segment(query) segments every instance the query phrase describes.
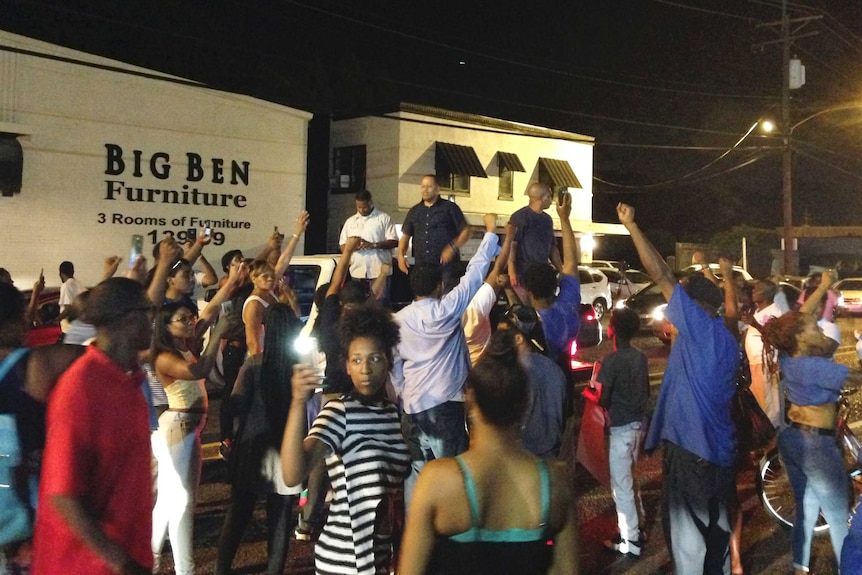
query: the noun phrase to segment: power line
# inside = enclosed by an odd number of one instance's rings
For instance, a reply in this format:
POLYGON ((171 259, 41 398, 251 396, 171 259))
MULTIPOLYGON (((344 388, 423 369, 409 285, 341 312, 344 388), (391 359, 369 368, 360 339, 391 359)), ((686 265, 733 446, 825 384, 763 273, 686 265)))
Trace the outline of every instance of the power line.
POLYGON ((593 189, 593 193, 615 194, 646 193, 650 190, 646 188, 665 187, 672 184, 680 183, 689 184, 697 183, 725 175, 753 164, 765 158, 769 154, 760 154, 749 158, 741 163, 716 173, 705 175, 692 179, 677 179, 669 180, 655 184, 643 185, 639 186, 635 185, 627 185, 611 182, 594 175, 592 180, 608 185, 620 188, 628 188, 619 190, 607 190, 593 189))
POLYGON ((693 6, 679 2, 675 2, 668 0, 653 0, 654 2, 698 12, 721 16, 742 20, 752 24, 758 23, 758 20, 754 18, 736 14, 693 6))
POLYGON ((852 172, 807 152, 801 150, 797 150, 798 153, 803 156, 811 159, 815 161, 854 178, 862 181, 862 175, 852 172))
POLYGON ((721 154, 704 165, 692 171, 667 181, 644 185, 636 186, 617 184, 613 184, 609 182, 602 182, 611 185, 616 185, 619 187, 625 187, 648 188, 662 187, 670 183, 674 183, 686 180, 708 169, 726 157, 736 149, 752 132, 756 128, 760 122, 758 121, 753 124, 731 147, 724 150, 721 154))

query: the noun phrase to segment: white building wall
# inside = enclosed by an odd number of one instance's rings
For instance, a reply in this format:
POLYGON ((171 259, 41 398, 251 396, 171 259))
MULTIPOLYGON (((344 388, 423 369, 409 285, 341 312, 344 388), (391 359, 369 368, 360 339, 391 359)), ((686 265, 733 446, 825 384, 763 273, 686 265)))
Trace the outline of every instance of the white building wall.
MULTIPOLYGON (((219 273, 221 254, 235 247, 250 253, 261 248, 275 225, 289 235, 296 215, 305 205, 306 162, 308 113, 238 95, 32 56, 0 51, 0 131, 26 134, 19 138, 25 154, 22 192, 14 197, 0 197, 0 266, 8 268, 20 287, 32 285, 43 267, 48 285, 58 285, 57 266, 65 259, 76 264, 76 277, 89 286, 100 279, 104 257, 120 254, 126 266, 131 235, 144 235, 146 255, 164 232, 179 233, 208 221, 221 244, 208 246, 204 252, 219 273), (226 206, 193 205, 191 195, 186 203, 162 203, 159 193, 153 202, 129 202, 124 191, 109 194, 109 190, 127 187, 217 194, 226 206), (238 177, 231 181, 231 162, 248 163, 248 184, 238 177), (118 174, 120 163, 109 161, 109 146, 121 147, 124 170, 118 174), (190 165, 196 155, 201 158, 202 180, 192 181, 197 175, 190 165), (222 183, 215 175, 213 157, 224 160, 222 183), (155 155, 156 173, 171 165, 167 178, 161 179, 148 168, 155 155), (135 149, 139 151, 142 169, 136 173, 134 166, 135 149)), ((0 44, 128 70, 142 69, 0 31, 0 44)))
MULTIPOLYGON (((570 189, 573 199, 572 220, 592 221, 592 165, 593 149, 591 144, 555 139, 491 131, 466 124, 448 126, 438 124, 442 121, 412 114, 402 113, 400 157, 401 177, 398 194, 398 205, 404 213, 419 200, 419 185, 422 175, 435 172, 435 141, 472 146, 489 178, 472 177, 470 195, 455 195, 455 200, 472 224, 480 225, 484 213, 493 212, 501 216, 501 220, 527 204, 526 189, 529 183, 538 179, 538 157, 544 157, 568 161, 584 189, 570 189), (498 200, 499 182, 496 155, 498 151, 516 153, 527 171, 514 173, 514 196, 512 200, 498 200), (423 119, 437 124, 413 122, 408 119, 423 119)), ((556 213, 553 209, 548 212, 556 220, 556 213)))
MULTIPOLYGON (((376 117, 364 117, 333 122, 331 132, 331 147, 334 148, 366 144, 366 188, 371 192, 375 206, 387 213, 400 222, 404 217, 397 218, 398 208, 396 191, 398 186, 399 173, 398 154, 400 122, 396 120, 376 117)), ((338 241, 341 229, 346 219, 355 213, 354 193, 329 193, 329 214, 327 232, 327 250, 336 254, 339 250, 338 241)))

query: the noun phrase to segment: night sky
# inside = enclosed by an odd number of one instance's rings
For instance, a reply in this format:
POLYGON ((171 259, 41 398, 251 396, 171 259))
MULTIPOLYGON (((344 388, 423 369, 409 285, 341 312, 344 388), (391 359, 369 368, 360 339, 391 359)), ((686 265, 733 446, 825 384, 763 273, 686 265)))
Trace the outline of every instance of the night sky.
MULTIPOLYGON (((594 220, 615 221, 614 205, 620 200, 635 204, 642 226, 669 240, 702 241, 737 224, 774 228, 781 225, 781 181, 780 140, 753 133, 738 148, 710 166, 760 118, 780 119, 781 53, 777 26, 782 8, 779 0, 605 0, 588 2, 499 0, 495 2, 384 0, 177 1, 139 2, 91 0, 81 9, 66 0, 4 0, 0 12, 5 30, 196 80, 209 85, 324 114, 392 106, 399 101, 420 103, 578 132, 595 137, 594 220)), ((825 114, 795 130, 794 224, 855 225, 862 223, 862 108, 825 114)), ((794 41, 793 52, 806 65, 806 86, 792 92, 792 122, 841 102, 862 101, 862 0, 810 0, 789 3, 793 19, 817 16, 797 32, 817 34, 794 41)))

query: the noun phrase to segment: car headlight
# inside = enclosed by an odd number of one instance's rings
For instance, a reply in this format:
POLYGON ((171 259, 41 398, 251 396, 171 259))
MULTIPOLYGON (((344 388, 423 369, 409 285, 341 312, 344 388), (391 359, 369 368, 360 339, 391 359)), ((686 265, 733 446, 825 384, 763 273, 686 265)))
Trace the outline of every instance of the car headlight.
POLYGON ((617 309, 621 309, 625 307, 626 307, 625 300, 619 299, 614 305, 615 308, 617 309))
POLYGON ((664 320, 664 312, 667 304, 661 304, 654 309, 651 315, 654 321, 659 322, 664 320))

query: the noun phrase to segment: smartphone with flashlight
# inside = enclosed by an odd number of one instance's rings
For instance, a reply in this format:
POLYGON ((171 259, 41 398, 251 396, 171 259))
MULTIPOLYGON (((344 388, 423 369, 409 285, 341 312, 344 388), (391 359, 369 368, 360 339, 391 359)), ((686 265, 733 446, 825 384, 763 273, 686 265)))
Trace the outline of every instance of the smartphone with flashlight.
POLYGON ((294 341, 294 348, 297 354, 298 363, 310 366, 315 370, 320 385, 315 389, 315 393, 319 393, 323 391, 323 381, 325 377, 325 370, 326 362, 325 357, 320 351, 317 339, 313 337, 301 336, 294 341))
POLYGON ((131 241, 131 245, 129 261, 129 268, 133 268, 138 257, 142 255, 143 245, 143 236, 136 234, 132 236, 131 241))
POLYGON ((205 227, 204 230, 204 236, 208 238, 211 236, 211 228, 209 227, 205 227))
POLYGON ((187 230, 186 237, 187 241, 194 243, 196 241, 197 237, 197 229, 195 228, 188 228, 187 230))

